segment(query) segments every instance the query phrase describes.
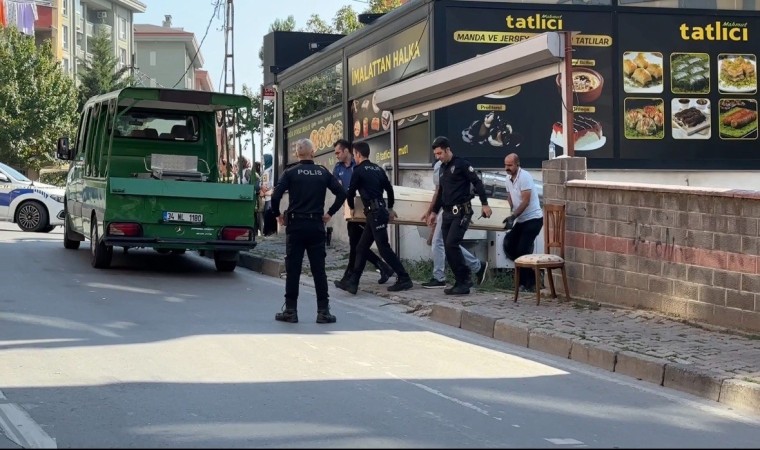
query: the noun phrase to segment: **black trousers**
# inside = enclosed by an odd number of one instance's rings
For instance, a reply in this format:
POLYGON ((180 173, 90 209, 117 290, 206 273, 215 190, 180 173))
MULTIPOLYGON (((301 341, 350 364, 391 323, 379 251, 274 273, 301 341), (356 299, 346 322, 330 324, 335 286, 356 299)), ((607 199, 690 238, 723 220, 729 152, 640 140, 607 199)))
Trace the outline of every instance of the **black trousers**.
POLYGON ((455 277, 456 285, 464 284, 471 276, 470 270, 466 263, 460 246, 465 233, 469 226, 472 215, 472 213, 466 214, 461 211, 456 215, 449 211, 444 210, 442 217, 442 226, 441 231, 444 244, 446 260, 455 277))
POLYGON ((311 270, 315 285, 318 310, 327 309, 329 305, 328 283, 325 268, 326 246, 326 235, 325 226, 321 219, 289 219, 286 229, 286 254, 285 258, 286 274, 285 302, 287 309, 297 309, 297 303, 304 252, 308 255, 311 270))
MULTIPOLYGON (((518 223, 506 234, 504 241, 504 250, 507 256, 513 261, 521 256, 533 253, 534 247, 534 242, 543 227, 543 218, 537 218, 518 223)), ((532 288, 536 285, 535 272, 529 268, 520 268, 520 281, 522 285, 528 288, 532 288)))
POLYGON ((371 246, 374 241, 382 258, 391 268, 397 274, 397 280, 408 280, 409 276, 396 254, 390 246, 388 238, 387 228, 389 220, 389 212, 385 208, 372 211, 365 210, 366 224, 358 243, 357 248, 357 254, 353 277, 358 281, 366 265, 371 246))
MULTIPOLYGON (((356 264, 357 248, 365 228, 365 224, 361 222, 346 221, 346 223, 349 242, 349 257, 346 272, 347 273, 353 270, 356 264)), ((366 254, 367 261, 379 269, 382 269, 383 262, 381 260, 370 248, 366 254)), ((374 237, 371 238, 370 247, 374 241, 374 237)))

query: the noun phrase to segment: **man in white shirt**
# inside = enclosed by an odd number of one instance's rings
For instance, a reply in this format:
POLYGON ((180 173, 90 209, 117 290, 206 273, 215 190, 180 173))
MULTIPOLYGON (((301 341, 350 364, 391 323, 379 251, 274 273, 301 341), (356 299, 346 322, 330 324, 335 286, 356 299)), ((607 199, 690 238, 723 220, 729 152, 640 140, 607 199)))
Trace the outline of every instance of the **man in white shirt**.
MULTIPOLYGON (((534 241, 543 227, 543 215, 534 181, 531 175, 526 171, 520 168, 520 162, 517 154, 513 153, 506 156, 505 161, 505 168, 509 176, 506 182, 506 188, 509 194, 508 199, 512 213, 504 222, 507 224, 506 229, 512 229, 506 236, 504 242, 504 249, 507 256, 512 260, 533 252, 534 241)), ((520 275, 521 289, 531 291, 536 289, 535 272, 530 269, 521 269, 520 275)))

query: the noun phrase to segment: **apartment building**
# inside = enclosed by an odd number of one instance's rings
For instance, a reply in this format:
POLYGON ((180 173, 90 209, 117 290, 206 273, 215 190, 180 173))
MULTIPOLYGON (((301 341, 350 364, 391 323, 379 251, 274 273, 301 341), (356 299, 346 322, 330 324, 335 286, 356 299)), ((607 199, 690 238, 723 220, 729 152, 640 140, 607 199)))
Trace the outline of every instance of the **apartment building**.
POLYGON ((203 70, 204 59, 194 33, 186 31, 182 28, 172 26, 171 15, 166 15, 162 25, 140 24, 135 24, 135 43, 136 55, 135 59, 137 84, 150 87, 161 87, 182 89, 213 90, 213 84, 207 71, 203 70))
POLYGON ((92 58, 88 42, 98 32, 102 30, 112 38, 114 54, 118 59, 120 66, 132 65, 134 52, 134 38, 133 27, 135 14, 146 12, 146 5, 138 0, 34 0, 37 5, 38 18, 35 22, 35 40, 40 43, 49 38, 53 43, 53 49, 65 72, 75 76, 81 69, 81 60, 92 58))

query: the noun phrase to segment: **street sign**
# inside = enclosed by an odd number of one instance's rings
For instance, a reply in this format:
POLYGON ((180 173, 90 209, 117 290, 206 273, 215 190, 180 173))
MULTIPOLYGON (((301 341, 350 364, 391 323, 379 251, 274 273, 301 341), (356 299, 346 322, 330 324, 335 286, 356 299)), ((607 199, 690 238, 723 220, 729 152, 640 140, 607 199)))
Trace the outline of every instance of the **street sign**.
POLYGON ((275 100, 275 98, 276 94, 274 89, 272 88, 262 87, 262 96, 263 100, 267 100, 271 101, 275 100))

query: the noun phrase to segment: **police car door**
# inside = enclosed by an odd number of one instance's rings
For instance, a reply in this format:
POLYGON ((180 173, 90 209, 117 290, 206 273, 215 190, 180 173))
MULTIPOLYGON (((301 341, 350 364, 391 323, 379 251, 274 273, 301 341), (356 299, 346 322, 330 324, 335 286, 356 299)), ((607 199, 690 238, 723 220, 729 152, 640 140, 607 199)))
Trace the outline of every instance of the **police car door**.
POLYGON ((8 216, 9 212, 9 207, 11 199, 10 193, 13 189, 12 178, 0 168, 0 221, 5 221, 9 220, 8 216))

